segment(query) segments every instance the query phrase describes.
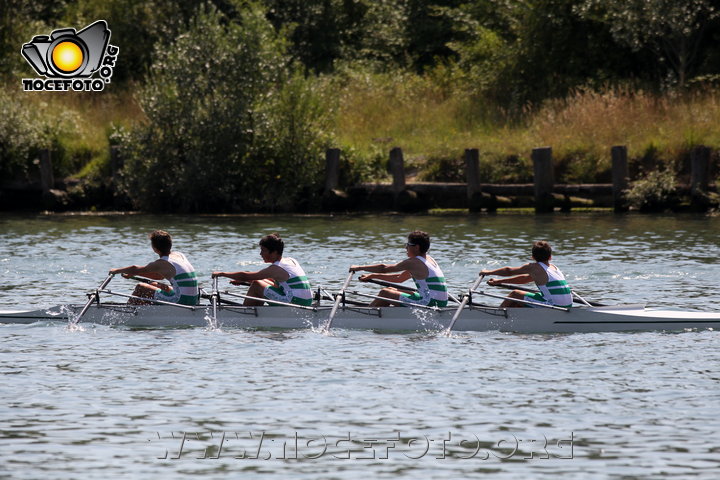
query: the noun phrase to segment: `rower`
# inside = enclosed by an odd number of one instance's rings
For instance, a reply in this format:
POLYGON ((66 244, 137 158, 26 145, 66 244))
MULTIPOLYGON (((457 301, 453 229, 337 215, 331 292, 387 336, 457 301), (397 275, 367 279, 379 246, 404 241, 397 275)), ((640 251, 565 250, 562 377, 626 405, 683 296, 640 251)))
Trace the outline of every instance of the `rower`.
MULTIPOLYGON (((550 263, 552 256, 552 249, 549 243, 545 241, 536 241, 532 248, 532 257, 536 263, 529 263, 519 267, 504 267, 492 270, 482 270, 479 275, 484 276, 498 275, 511 278, 501 279, 489 279, 487 283, 491 286, 505 284, 523 284, 534 282, 540 291, 531 293, 519 290, 513 290, 508 296, 512 298, 526 301, 567 308, 572 306, 573 302, 572 292, 563 274, 554 264, 550 263)), ((527 305, 507 299, 499 307, 522 307, 527 305)))
MULTIPOLYGON (((311 288, 304 270, 295 259, 288 257, 283 257, 284 243, 277 233, 264 236, 260 241, 260 255, 265 263, 271 263, 271 265, 262 270, 254 272, 245 271, 233 272, 213 272, 211 277, 229 277, 233 285, 239 285, 243 282, 251 282, 247 297, 264 298, 275 301, 305 306, 311 306, 313 297, 311 288)), ((243 305, 248 306, 257 306, 264 305, 264 301, 249 298, 245 298, 243 305)))
MULTIPOLYGON (((371 273, 360 276, 359 281, 369 281, 375 279, 397 283, 401 283, 412 278, 416 285, 418 291, 411 293, 405 293, 391 287, 382 289, 379 293, 380 297, 396 300, 408 305, 423 305, 433 307, 447 307, 448 295, 444 275, 437 263, 427 252, 430 246, 430 236, 425 232, 417 230, 409 234, 405 247, 408 258, 394 265, 379 264, 358 266, 354 265, 350 267, 351 271, 366 271, 371 273)), ((374 307, 382 307, 394 305, 394 303, 381 299, 375 299, 369 306, 374 307)))
MULTIPOLYGON (((153 250, 160 258, 143 266, 134 265, 122 268, 110 269, 109 274, 121 274, 126 278, 139 275, 155 280, 168 280, 170 284, 154 282, 137 284, 134 291, 133 296, 193 306, 198 304, 199 296, 198 283, 194 269, 183 253, 176 251, 172 251, 172 239, 170 234, 162 230, 154 230, 149 236, 153 250)), ((153 303, 130 297, 128 304, 148 304, 153 303)))

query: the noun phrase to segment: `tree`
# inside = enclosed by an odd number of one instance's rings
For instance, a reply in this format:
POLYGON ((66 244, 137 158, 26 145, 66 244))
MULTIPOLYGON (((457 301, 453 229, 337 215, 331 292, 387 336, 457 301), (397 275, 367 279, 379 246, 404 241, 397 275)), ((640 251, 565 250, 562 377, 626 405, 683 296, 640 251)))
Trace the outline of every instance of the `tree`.
POLYGON ((118 139, 125 159, 125 192, 137 207, 145 210, 193 212, 296 208, 308 195, 303 189, 314 183, 319 172, 320 153, 325 147, 322 109, 318 108, 311 90, 302 76, 292 75, 284 41, 265 18, 265 11, 257 4, 249 3, 238 7, 236 20, 232 20, 211 6, 202 7, 187 31, 157 46, 147 83, 138 96, 148 121, 128 132, 121 132, 118 139))
POLYGON ((564 97, 571 89, 581 87, 600 88, 629 77, 643 75, 643 58, 629 48, 616 42, 605 24, 581 17, 575 10, 581 0, 504 0, 496 3, 480 2, 462 7, 457 28, 462 28, 470 34, 470 39, 454 46, 460 57, 459 64, 470 76, 484 98, 489 98, 514 113, 523 112, 528 104, 539 105, 544 99, 564 97))
POLYGON ((668 62, 679 86, 683 87, 697 64, 698 52, 703 36, 707 29, 720 13, 712 0, 585 0, 576 8, 583 18, 601 21, 607 24, 616 40, 627 45, 636 51, 647 47, 652 49, 657 56, 659 63, 668 62))

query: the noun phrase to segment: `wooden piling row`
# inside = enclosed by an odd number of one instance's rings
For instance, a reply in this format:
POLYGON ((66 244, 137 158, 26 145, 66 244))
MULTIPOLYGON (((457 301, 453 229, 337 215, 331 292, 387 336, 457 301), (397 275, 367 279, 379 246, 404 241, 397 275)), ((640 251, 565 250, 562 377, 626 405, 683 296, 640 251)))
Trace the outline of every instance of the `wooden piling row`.
MULTIPOLYGON (((549 213, 558 208, 565 211, 570 209, 571 201, 567 186, 555 186, 552 148, 548 146, 532 149, 533 177, 532 192, 524 194, 533 199, 536 213, 549 213)), ((466 179, 466 205, 472 213, 484 210, 492 211, 508 202, 508 198, 498 199, 498 186, 483 185, 481 175, 478 149, 466 149, 464 155, 466 179)), ((407 185, 404 164, 404 155, 401 147, 395 147, 390 151, 388 167, 392 176, 391 193, 392 197, 387 199, 387 204, 392 200, 394 209, 409 211, 424 208, 418 200, 418 184, 407 185)), ((716 193, 708 194, 711 158, 711 149, 705 146, 697 146, 691 151, 690 205, 693 210, 704 211, 711 205, 710 197, 716 193)), ((612 205, 615 212, 626 212, 629 208, 625 195, 630 185, 627 146, 613 146, 610 152, 612 163, 612 205)), ((326 161, 323 209, 332 208, 342 201, 350 206, 347 193, 339 190, 341 149, 333 148, 326 151, 326 161)), ((39 155, 39 172, 40 186, 44 197, 48 197, 55 184, 50 150, 44 148, 39 155)), ((124 165, 117 146, 111 146, 110 151, 110 164, 113 183, 117 180, 116 176, 124 165)), ((433 185, 423 185, 420 197, 425 197, 433 185)))
MULTIPOLYGON (((552 156, 552 147, 533 148, 531 155, 534 176, 533 187, 534 205, 536 213, 549 213, 558 208, 564 211, 568 211, 572 202, 569 193, 558 193, 554 177, 554 166, 552 156)), ((477 212, 483 209, 493 211, 498 204, 495 194, 483 190, 481 179, 478 149, 466 149, 464 154, 466 178, 467 206, 471 212, 477 212)), ((691 203, 697 209, 707 208, 711 149, 700 145, 694 149, 691 155, 691 203)), ((612 206, 615 212, 626 212, 630 209, 625 197, 630 185, 630 179, 627 146, 613 146, 610 152, 612 163, 612 206)), ((392 175, 392 190, 395 208, 402 210, 407 201, 412 201, 417 187, 409 188, 406 183, 403 150, 399 147, 395 147, 389 153, 389 170, 392 175)), ((330 157, 339 159, 340 153, 338 149, 328 150, 325 193, 331 187, 337 188, 337 165, 339 161, 330 162, 330 157)), ((429 186, 423 185, 421 190, 427 190, 429 186)))

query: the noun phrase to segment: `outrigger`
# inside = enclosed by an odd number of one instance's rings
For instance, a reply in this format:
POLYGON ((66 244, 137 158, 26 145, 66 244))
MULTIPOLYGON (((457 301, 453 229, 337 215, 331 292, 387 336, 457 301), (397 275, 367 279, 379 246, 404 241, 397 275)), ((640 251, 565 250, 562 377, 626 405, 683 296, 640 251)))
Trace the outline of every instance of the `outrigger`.
POLYGON ((476 281, 454 305, 445 308, 406 306, 372 308, 346 298, 350 295, 374 297, 360 292, 347 290, 349 276, 342 290, 333 294, 322 288, 318 288, 313 306, 303 306, 268 300, 268 306, 244 306, 238 301, 248 296, 217 289, 217 282, 213 282, 213 292, 202 295, 205 303, 195 306, 187 306, 143 298, 139 300, 153 303, 146 305, 105 302, 105 297, 137 298, 129 295, 108 289, 109 277, 90 294, 86 304, 61 305, 46 309, 11 311, 0 311, 0 324, 27 324, 52 321, 134 327, 206 327, 264 329, 292 329, 313 328, 326 330, 331 319, 333 329, 369 329, 381 331, 487 331, 530 333, 557 333, 635 331, 681 331, 691 329, 720 329, 720 312, 679 311, 647 308, 643 305, 621 305, 609 306, 594 304, 583 299, 578 300, 578 305, 568 308, 535 304, 533 308, 501 308, 483 303, 484 298, 504 299, 508 297, 478 290, 480 282, 476 281))

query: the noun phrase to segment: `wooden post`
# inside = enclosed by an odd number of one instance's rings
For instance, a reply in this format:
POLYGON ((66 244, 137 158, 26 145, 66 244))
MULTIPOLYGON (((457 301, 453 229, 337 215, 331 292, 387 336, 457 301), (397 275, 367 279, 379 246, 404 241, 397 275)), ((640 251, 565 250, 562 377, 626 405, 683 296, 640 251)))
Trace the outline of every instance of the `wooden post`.
POLYGON ((710 161, 710 157, 711 149, 705 146, 696 146, 691 153, 691 205, 694 209, 701 210, 706 210, 708 206, 708 199, 707 195, 709 179, 710 161))
POLYGON ((41 149, 39 158, 40 178, 40 182, 43 195, 49 194, 50 189, 54 189, 54 177, 52 168, 51 153, 49 149, 41 149))
POLYGON ((466 149, 465 152, 466 176, 467 182, 467 189, 468 199, 472 198, 475 193, 479 193, 481 190, 480 184, 479 161, 479 153, 478 149, 466 149))
POLYGON ((467 193, 469 212, 477 212, 481 210, 482 204, 482 195, 480 182, 479 163, 479 153, 478 149, 466 149, 465 152, 466 177, 467 183, 467 193))
POLYGON ((405 189, 405 183, 404 160, 402 149, 399 147, 395 147, 390 152, 390 157, 389 164, 390 170, 393 176, 393 190, 396 195, 405 189))
POLYGON ((627 212, 629 208, 625 199, 625 192, 629 186, 629 170, 627 156, 627 146, 614 146, 611 148, 612 170, 613 192, 613 204, 615 212, 627 212))
POLYGON ((341 150, 337 148, 331 148, 326 151, 326 165, 325 186, 324 193, 327 194, 333 190, 337 189, 339 183, 340 163, 340 158, 341 150))
POLYGON ((535 208, 536 213, 545 213, 553 211, 554 202, 552 193, 554 185, 554 179, 551 147, 540 147, 532 150, 532 156, 534 172, 535 208))
POLYGON ((704 195, 708 189, 708 182, 710 159, 710 148, 703 146, 696 146, 691 153, 691 194, 694 198, 697 195, 704 195))

